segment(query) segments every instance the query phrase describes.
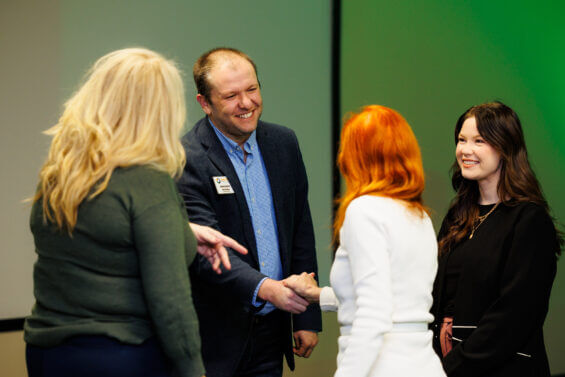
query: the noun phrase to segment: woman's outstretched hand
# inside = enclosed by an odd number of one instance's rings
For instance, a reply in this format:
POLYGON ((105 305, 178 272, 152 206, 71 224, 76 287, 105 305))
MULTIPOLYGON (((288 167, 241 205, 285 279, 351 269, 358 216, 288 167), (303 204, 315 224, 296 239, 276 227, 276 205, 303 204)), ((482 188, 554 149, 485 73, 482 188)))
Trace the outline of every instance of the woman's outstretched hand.
POLYGON ((297 294, 301 296, 306 299, 310 303, 318 303, 320 296, 321 288, 319 288, 315 279, 314 280, 315 273, 308 273, 304 272, 299 275, 292 275, 282 281, 285 286, 293 290, 297 294))
POLYGON ((215 272, 221 275, 220 263, 227 269, 231 269, 228 253, 225 247, 228 247, 242 254, 247 254, 248 250, 233 239, 210 227, 196 224, 188 222, 194 234, 197 241, 197 252, 207 258, 215 272))

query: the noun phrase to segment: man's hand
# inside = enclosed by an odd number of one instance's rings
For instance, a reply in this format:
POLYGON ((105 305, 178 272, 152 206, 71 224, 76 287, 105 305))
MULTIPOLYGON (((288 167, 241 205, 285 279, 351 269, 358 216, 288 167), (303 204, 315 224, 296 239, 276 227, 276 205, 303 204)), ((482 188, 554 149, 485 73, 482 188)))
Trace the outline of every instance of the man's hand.
POLYGON ((295 355, 302 357, 308 358, 311 354, 313 350, 318 343, 318 338, 317 333, 310 331, 304 330, 300 330, 293 333, 294 343, 293 351, 295 355))
POLYGON ((318 303, 320 296, 321 288, 319 288, 315 279, 314 278, 315 273, 308 273, 304 272, 299 275, 292 275, 289 277, 282 281, 283 285, 291 289, 296 293, 307 300, 310 303, 318 303))
POLYGON ((261 285, 257 294, 259 298, 270 302, 278 308, 295 314, 299 314, 305 311, 309 304, 306 300, 295 293, 290 289, 284 286, 281 281, 279 281, 267 278, 261 285))
POLYGON ((231 269, 231 265, 229 259, 227 251, 224 247, 228 247, 242 254, 247 254, 247 249, 230 237, 224 235, 218 231, 212 228, 188 222, 194 234, 197 241, 197 251, 207 259, 216 273, 221 274, 220 264, 223 264, 226 269, 231 269))

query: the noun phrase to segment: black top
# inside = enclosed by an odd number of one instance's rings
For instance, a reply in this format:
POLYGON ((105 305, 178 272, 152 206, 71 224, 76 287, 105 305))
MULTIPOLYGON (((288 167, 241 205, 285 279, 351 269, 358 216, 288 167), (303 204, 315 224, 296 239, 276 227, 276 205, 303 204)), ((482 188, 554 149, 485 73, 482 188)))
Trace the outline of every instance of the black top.
MULTIPOLYGON (((472 239, 466 237, 449 252, 440 257, 437 277, 434 286, 434 303, 431 312, 435 315, 436 350, 440 351, 437 339, 440 324, 446 309, 453 317, 453 337, 463 341, 455 341, 453 350, 442 360, 448 376, 549 376, 549 368, 543 340, 542 328, 547 313, 550 293, 556 270, 556 252, 558 245, 553 221, 542 206, 531 203, 520 203, 515 205, 500 204, 476 230, 472 239)), ((481 215, 491 208, 486 207, 481 209, 481 215)))
MULTIPOLYGON (((454 313, 455 297, 457 291, 458 281, 462 269, 465 262, 466 255, 464 251, 469 250, 462 247, 457 247, 452 250, 450 257, 447 260, 444 288, 441 300, 442 305, 439 311, 440 318, 447 317, 452 317, 454 313)), ((479 216, 485 215, 494 208, 495 204, 491 204, 487 205, 479 205, 479 216)), ((486 223, 492 213, 476 228, 475 233, 479 232, 479 228, 484 225, 485 221, 486 223)))

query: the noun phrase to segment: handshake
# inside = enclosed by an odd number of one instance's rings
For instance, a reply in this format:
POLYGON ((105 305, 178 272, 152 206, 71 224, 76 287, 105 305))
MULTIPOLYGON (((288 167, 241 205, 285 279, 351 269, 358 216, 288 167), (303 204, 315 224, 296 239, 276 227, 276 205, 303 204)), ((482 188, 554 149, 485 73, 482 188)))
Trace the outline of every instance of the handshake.
POLYGON ((315 273, 308 273, 304 272, 299 275, 292 275, 285 279, 280 281, 270 279, 266 279, 261 286, 258 293, 258 297, 262 299, 270 302, 278 308, 295 314, 299 314, 305 311, 307 307, 310 303, 315 303, 319 302, 320 293, 321 289, 314 278, 315 273))
MULTIPOLYGON (((293 275, 283 280, 279 281, 271 279, 266 279, 259 289, 258 296, 261 299, 270 302, 278 308, 295 314, 299 314, 305 311, 309 303, 318 303, 321 289, 314 278, 315 274, 303 272, 299 275, 293 275)), ((207 258, 213 269, 216 273, 221 274, 220 264, 223 264, 224 268, 230 270, 231 266, 226 248, 229 247, 242 254, 247 254, 247 249, 228 236, 226 236, 214 229, 193 223, 189 224, 197 240, 197 252, 207 258)))

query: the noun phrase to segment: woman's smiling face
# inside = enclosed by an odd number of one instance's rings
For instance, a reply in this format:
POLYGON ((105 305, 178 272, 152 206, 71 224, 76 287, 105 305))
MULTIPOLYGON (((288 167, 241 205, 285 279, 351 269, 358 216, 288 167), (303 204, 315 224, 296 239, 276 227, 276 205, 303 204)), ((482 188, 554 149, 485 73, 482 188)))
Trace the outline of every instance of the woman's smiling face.
POLYGON ((470 117, 465 120, 459 133, 456 149, 456 158, 462 174, 465 179, 474 180, 481 184, 485 183, 492 184, 496 186, 500 177, 500 162, 501 158, 500 153, 489 144, 485 140, 479 133, 477 127, 475 117, 470 117))

